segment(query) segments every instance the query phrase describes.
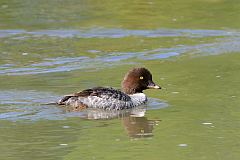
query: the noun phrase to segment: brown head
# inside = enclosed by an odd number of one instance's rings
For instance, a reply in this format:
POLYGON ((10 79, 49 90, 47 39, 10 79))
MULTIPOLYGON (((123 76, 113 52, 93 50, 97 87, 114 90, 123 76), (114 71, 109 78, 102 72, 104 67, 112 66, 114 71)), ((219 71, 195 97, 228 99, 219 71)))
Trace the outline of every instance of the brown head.
POLYGON ((126 74, 122 82, 122 90, 127 94, 141 93, 144 91, 142 90, 151 89, 161 89, 161 87, 157 86, 152 80, 152 74, 145 68, 133 68, 126 74))

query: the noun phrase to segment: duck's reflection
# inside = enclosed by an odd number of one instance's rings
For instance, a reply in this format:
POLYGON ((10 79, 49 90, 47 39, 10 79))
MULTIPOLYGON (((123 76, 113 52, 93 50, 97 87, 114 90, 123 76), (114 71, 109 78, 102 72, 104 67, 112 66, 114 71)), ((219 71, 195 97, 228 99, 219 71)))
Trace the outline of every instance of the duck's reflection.
POLYGON ((130 116, 128 117, 124 117, 123 120, 123 124, 128 133, 129 137, 134 138, 140 138, 151 137, 153 136, 153 132, 154 126, 160 121, 150 120, 149 120, 145 117, 134 117, 130 116))
POLYGON ((87 109, 81 112, 78 112, 82 118, 91 119, 110 119, 117 118, 121 119, 122 123, 128 134, 130 138, 138 138, 151 137, 153 136, 153 132, 154 126, 158 124, 160 120, 148 120, 145 116, 146 111, 147 107, 145 106, 142 106, 127 110, 114 111, 110 111, 98 109, 87 109))

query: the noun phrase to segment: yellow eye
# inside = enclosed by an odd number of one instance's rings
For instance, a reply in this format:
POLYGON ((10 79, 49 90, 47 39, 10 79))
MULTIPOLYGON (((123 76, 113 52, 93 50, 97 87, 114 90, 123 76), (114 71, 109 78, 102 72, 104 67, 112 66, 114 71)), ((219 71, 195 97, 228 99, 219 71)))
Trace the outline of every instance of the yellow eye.
POLYGON ((141 81, 143 78, 144 80, 143 76, 140 76, 141 81))

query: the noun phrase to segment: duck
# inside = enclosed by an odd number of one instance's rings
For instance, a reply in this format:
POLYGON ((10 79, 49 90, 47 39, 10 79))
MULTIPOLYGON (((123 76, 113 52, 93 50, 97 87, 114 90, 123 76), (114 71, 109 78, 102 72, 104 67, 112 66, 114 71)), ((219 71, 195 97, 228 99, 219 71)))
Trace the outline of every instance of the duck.
POLYGON ((88 108, 93 108, 107 110, 119 110, 130 109, 142 105, 146 104, 147 100, 147 96, 143 92, 144 90, 149 89, 161 89, 161 87, 155 84, 152 79, 152 75, 150 71, 142 66, 138 68, 133 68, 128 71, 125 75, 121 84, 122 90, 115 89, 111 87, 95 87, 88 89, 83 90, 79 92, 68 95, 63 96, 57 103, 59 105, 70 106, 75 111, 82 110, 88 108))

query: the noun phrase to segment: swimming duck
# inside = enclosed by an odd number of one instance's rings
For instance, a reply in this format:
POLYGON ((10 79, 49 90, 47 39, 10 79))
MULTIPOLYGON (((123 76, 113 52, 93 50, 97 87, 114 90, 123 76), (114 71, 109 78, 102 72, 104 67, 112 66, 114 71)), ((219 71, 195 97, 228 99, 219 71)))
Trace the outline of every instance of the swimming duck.
POLYGON ((98 108, 108 110, 119 110, 128 109, 147 103, 147 96, 143 92, 143 90, 150 89, 162 89, 152 81, 152 75, 148 69, 144 68, 133 68, 126 74, 122 82, 122 91, 112 88, 100 87, 96 87, 89 89, 84 90, 70 95, 65 96, 56 103, 59 105, 63 105, 70 106, 74 108, 74 110, 81 110, 87 108, 98 108))

